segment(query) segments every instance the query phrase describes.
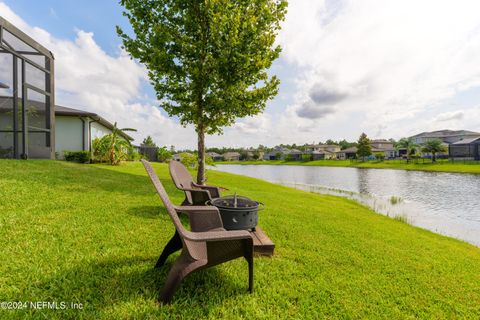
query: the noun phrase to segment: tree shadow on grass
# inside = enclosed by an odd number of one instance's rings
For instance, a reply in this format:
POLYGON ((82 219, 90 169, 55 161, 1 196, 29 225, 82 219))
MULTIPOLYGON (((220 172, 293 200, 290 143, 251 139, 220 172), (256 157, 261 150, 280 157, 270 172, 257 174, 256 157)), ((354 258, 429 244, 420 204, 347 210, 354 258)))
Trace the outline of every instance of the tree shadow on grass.
MULTIPOLYGON (((138 309, 152 308, 153 313, 164 307, 157 303, 159 293, 163 286, 169 271, 178 254, 174 254, 163 267, 157 269, 153 267, 156 259, 141 257, 110 259, 88 263, 84 263, 73 268, 59 272, 53 277, 40 284, 35 291, 35 300, 42 301, 60 301, 82 303, 84 307, 81 311, 87 318, 94 315, 97 319, 106 309, 110 309, 117 304, 134 303, 138 309)), ((239 296, 247 291, 245 287, 239 285, 217 268, 210 268, 192 274, 185 279, 175 295, 171 305, 165 307, 169 310, 181 310, 182 306, 197 307, 196 311, 206 315, 209 309, 221 303, 225 298, 239 296)), ((45 310, 41 312, 50 318, 67 318, 78 315, 78 310, 45 310)))

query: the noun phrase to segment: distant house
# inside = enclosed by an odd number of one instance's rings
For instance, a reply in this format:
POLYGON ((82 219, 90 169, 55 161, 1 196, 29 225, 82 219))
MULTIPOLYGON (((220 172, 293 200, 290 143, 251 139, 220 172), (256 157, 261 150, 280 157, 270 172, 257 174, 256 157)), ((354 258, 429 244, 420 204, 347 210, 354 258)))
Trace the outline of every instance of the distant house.
POLYGON ((310 155, 310 159, 313 160, 321 160, 336 159, 336 153, 334 152, 330 152, 325 150, 321 150, 319 151, 315 151, 307 152, 303 153, 306 155, 310 155))
POLYGON ((297 149, 289 149, 285 154, 284 159, 285 157, 285 160, 293 161, 297 161, 302 160, 302 158, 303 152, 297 149))
POLYGON ((251 149, 246 152, 246 160, 262 160, 264 156, 264 152, 262 151, 251 149), (257 154, 258 155, 257 159, 255 159, 255 154, 257 154))
POLYGON ((223 160, 223 156, 222 155, 215 152, 208 152, 207 154, 211 157, 213 161, 219 161, 223 160))
POLYGON ((388 159, 392 159, 396 157, 396 151, 394 147, 394 143, 385 139, 378 139, 374 140, 371 140, 370 143, 372 147, 372 153, 384 153, 385 158, 388 159))
POLYGON ((354 159, 356 158, 357 150, 358 150, 357 147, 352 147, 336 152, 337 158, 337 159, 341 160, 354 159))
POLYGON ((226 161, 239 161, 240 159, 240 153, 236 152, 225 152, 227 153, 223 154, 223 159, 226 161))
POLYGON ((287 148, 276 146, 269 152, 264 154, 263 157, 264 160, 284 160, 286 156, 286 155, 291 151, 287 148))
POLYGON ((412 136, 416 144, 422 144, 429 140, 438 139, 448 144, 454 143, 462 140, 471 139, 480 136, 480 133, 466 130, 440 130, 436 131, 428 132, 423 132, 419 134, 412 136))
POLYGON ((309 153, 319 151, 326 151, 330 153, 333 153, 341 151, 340 148, 340 146, 336 145, 321 144, 318 144, 314 145, 306 145, 305 148, 305 152, 309 153))
POLYGON ((475 137, 458 141, 449 145, 449 157, 452 158, 470 159, 475 160, 480 160, 480 136, 475 137))

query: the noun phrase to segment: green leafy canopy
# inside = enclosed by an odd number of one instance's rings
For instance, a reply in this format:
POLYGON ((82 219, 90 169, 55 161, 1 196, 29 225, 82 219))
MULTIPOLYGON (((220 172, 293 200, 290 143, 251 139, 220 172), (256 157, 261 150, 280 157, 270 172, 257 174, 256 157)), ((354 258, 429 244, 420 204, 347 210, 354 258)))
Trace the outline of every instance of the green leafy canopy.
POLYGON ((123 42, 124 48, 135 58, 146 65, 152 83, 163 108, 169 115, 178 117, 182 125, 193 124, 198 132, 204 132, 210 134, 221 133, 224 126, 232 125, 238 117, 253 116, 263 111, 267 101, 277 94, 279 83, 277 76, 269 76, 267 70, 279 55, 281 50, 279 46, 275 46, 275 38, 280 28, 280 23, 285 17, 287 2, 282 0, 120 0, 125 9, 124 15, 129 19, 135 36, 128 35, 118 26, 117 31, 123 42))

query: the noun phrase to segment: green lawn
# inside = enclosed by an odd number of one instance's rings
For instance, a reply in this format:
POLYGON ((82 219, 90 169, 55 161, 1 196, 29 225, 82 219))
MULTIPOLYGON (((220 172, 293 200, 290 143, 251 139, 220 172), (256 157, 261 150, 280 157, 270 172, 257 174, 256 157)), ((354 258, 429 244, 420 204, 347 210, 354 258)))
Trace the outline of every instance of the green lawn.
POLYGON ((290 165, 313 166, 351 167, 366 168, 375 168, 394 169, 413 170, 424 171, 447 172, 470 173, 480 174, 480 161, 465 161, 451 162, 447 160, 440 160, 434 163, 427 159, 415 162, 406 163, 406 160, 365 161, 337 160, 295 161, 275 160, 259 161, 228 161, 216 162, 216 164, 228 164, 261 165, 290 165))
MULTIPOLYGON (((236 319, 340 318, 344 319, 363 318, 398 319, 425 318, 429 319, 480 318, 480 249, 466 243, 438 235, 377 214, 355 202, 340 198, 304 192, 245 177, 212 171, 208 172, 209 183, 219 185, 266 203, 266 210, 261 213, 260 224, 277 246, 275 257, 255 259, 255 292, 247 294, 247 263, 240 259, 194 274, 185 281, 169 306, 158 306, 155 301, 174 257, 169 259, 167 268, 154 271, 153 267, 161 250, 173 232, 173 226, 140 163, 131 163, 116 167, 97 165, 83 165, 54 161, 23 161, 1 160, 0 165, 0 301, 46 301, 83 303, 84 310, 0 310, 0 319, 22 319, 31 316, 40 319, 141 319, 145 318, 172 319, 236 319)), ((183 198, 170 181, 166 165, 154 164, 173 201, 179 203, 183 198)))

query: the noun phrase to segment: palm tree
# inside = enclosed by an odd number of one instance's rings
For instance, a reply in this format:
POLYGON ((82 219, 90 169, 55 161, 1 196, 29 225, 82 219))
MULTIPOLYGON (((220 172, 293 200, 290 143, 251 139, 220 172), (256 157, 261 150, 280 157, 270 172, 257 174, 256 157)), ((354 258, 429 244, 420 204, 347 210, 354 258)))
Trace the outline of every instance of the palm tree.
POLYGON ((417 144, 416 144, 414 139, 412 138, 403 138, 398 141, 396 146, 397 150, 400 149, 406 149, 407 153, 406 155, 407 157, 407 164, 409 161, 411 156, 415 151, 417 147, 417 144))
POLYGON ((432 155, 432 162, 436 162, 436 153, 441 152, 446 152, 447 150, 446 146, 442 144, 444 143, 439 139, 434 139, 430 140, 427 140, 422 146, 422 152, 431 153, 432 155))
POLYGON ((123 156, 127 154, 127 150, 132 146, 129 140, 120 138, 120 135, 127 131, 137 131, 136 129, 130 128, 121 128, 121 129, 117 127, 117 122, 115 122, 112 129, 112 133, 109 136, 108 158, 110 164, 115 165, 119 163, 122 160, 123 156))

